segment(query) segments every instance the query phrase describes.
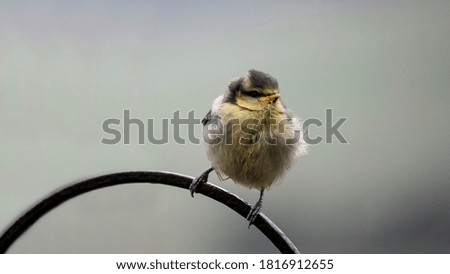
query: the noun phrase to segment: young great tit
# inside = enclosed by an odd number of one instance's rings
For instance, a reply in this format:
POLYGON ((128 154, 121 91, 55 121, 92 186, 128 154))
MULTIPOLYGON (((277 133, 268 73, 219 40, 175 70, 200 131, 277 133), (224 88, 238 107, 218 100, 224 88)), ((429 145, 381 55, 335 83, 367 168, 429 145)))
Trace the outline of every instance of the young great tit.
POLYGON ((192 198, 198 185, 207 181, 210 171, 215 170, 221 181, 231 178, 235 182, 251 189, 254 188, 260 191, 260 198, 248 214, 247 218, 250 227, 261 210, 264 191, 280 179, 298 157, 306 152, 307 146, 303 139, 302 125, 300 120, 287 110, 285 105, 281 102, 277 80, 268 74, 257 70, 250 70, 246 76, 231 80, 225 94, 216 98, 210 110, 202 121, 203 127, 203 137, 208 158, 212 166, 193 180, 190 186, 192 198))

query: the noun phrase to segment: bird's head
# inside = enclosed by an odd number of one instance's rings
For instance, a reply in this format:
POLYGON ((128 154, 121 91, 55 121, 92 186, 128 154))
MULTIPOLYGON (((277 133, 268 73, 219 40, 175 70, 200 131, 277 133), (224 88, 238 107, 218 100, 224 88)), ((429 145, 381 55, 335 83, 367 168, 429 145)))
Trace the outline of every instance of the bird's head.
POLYGON ((230 82, 228 91, 226 97, 228 101, 232 102, 241 107, 254 111, 275 108, 281 108, 280 98, 277 80, 269 74, 251 69, 245 77, 234 79, 230 82))

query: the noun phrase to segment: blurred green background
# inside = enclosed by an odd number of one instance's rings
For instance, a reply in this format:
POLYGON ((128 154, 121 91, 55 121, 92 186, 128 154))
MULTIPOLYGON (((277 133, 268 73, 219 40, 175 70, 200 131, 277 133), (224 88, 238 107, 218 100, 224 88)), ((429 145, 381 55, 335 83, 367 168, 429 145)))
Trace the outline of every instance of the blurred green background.
MULTIPOLYGON (((6 228, 18 215, 52 191, 85 178, 113 172, 133 170, 164 170, 195 176, 209 166, 202 144, 176 144, 170 132, 170 142, 164 145, 138 144, 137 128, 132 129, 131 144, 103 145, 100 139, 112 137, 102 131, 102 122, 110 117, 122 119, 123 109, 129 109, 133 118, 155 119, 155 136, 161 136, 161 118, 171 118, 178 109, 184 118, 193 109, 197 118, 202 118, 215 98, 225 90, 229 80, 253 68, 268 72, 279 80, 283 101, 302 118, 325 119, 325 109, 332 108, 334 119, 349 117, 340 130, 349 143, 318 144, 311 146, 309 154, 299 160, 282 182, 266 193, 263 212, 285 232, 303 253, 450 253, 450 141, 450 1, 19 1, 0 1, 0 229, 6 228)), ((255 228, 247 229, 247 222, 229 209, 198 194, 193 200, 187 191, 166 186, 141 184, 115 187, 89 193, 63 204, 35 224, 9 251, 15 253, 277 253, 276 248, 255 228)), ((236 186, 231 180, 221 184, 215 174, 209 179, 254 204, 259 193, 236 186)), ((324 129, 311 126, 311 136, 324 136, 324 129)), ((196 126, 195 136, 201 137, 201 126, 196 126)), ((187 129, 182 127, 181 136, 187 136, 187 129)))

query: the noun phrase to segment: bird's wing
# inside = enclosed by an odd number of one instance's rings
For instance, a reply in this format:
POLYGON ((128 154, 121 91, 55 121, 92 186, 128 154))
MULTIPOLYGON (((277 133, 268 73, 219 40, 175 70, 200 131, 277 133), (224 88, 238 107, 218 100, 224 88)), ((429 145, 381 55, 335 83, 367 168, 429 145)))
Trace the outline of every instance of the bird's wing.
POLYGON ((206 115, 202 120, 203 127, 209 124, 213 121, 215 120, 219 122, 220 118, 217 114, 222 104, 223 99, 223 95, 221 95, 214 100, 212 107, 206 115))
POLYGON ((216 124, 216 125, 220 124, 220 116, 212 113, 212 110, 210 110, 205 116, 202 120, 201 123, 202 121, 203 126, 206 126, 210 124, 216 124))
MULTIPOLYGON (((212 110, 210 110, 201 121, 204 127, 206 127, 209 125, 218 123, 216 122, 219 121, 220 121, 220 117, 218 115, 214 114, 212 114, 212 110)), ((219 170, 220 169, 215 168, 215 170, 221 182, 222 181, 229 179, 229 178, 226 174, 219 170)))
POLYGON ((212 119, 211 110, 209 110, 209 111, 202 120, 201 123, 202 121, 203 126, 206 126, 211 120, 212 119))

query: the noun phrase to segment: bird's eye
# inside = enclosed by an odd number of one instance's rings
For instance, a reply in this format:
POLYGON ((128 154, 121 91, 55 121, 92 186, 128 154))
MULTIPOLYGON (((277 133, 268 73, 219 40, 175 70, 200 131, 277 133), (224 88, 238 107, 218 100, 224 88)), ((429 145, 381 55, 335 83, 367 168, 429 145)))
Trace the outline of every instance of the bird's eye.
POLYGON ((248 92, 247 95, 253 98, 257 98, 262 97, 262 94, 259 92, 255 90, 248 92))

